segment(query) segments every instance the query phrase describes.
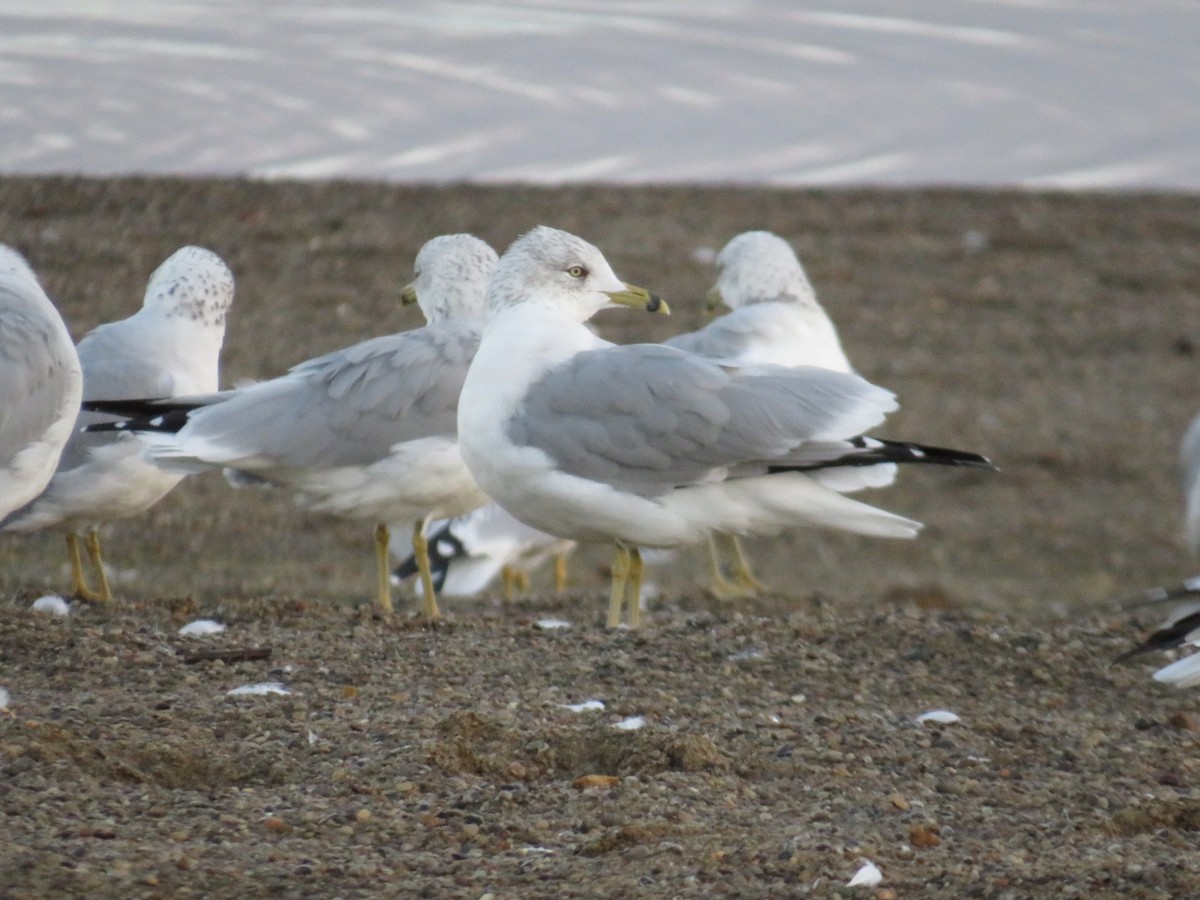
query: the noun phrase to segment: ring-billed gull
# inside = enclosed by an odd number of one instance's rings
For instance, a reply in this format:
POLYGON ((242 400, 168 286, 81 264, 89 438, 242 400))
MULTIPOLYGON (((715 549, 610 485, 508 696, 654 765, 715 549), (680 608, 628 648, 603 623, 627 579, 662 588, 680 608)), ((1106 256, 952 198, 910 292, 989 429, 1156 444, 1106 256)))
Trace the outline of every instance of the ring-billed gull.
MULTIPOLYGON (((217 389, 219 357, 224 337, 226 316, 234 295, 234 277, 220 257, 206 249, 188 245, 171 254, 151 275, 142 306, 133 316, 92 329, 78 344, 78 356, 83 367, 83 402, 206 393, 217 389)), ((0 522, 0 530, 26 532, 52 527, 66 527, 72 570, 72 592, 83 600, 111 601, 112 593, 102 562, 98 524, 142 513, 163 498, 183 476, 165 472, 142 458, 144 446, 133 434, 80 432, 85 426, 114 419, 110 416, 88 411, 81 412, 51 481, 38 497, 0 522), (89 588, 83 572, 78 531, 87 528, 84 543, 97 577, 98 589, 89 588)))
MULTIPOLYGON (((1157 630, 1136 647, 1116 659, 1120 662, 1154 650, 1164 650, 1187 646, 1200 647, 1200 576, 1194 576, 1171 588, 1158 587, 1151 589, 1136 599, 1137 604, 1173 605, 1167 617, 1157 630)), ((1180 447, 1180 463, 1185 504, 1184 519, 1185 538, 1192 553, 1200 552, 1200 416, 1196 416, 1186 431, 1180 447)), ((1192 653, 1157 671, 1153 676, 1156 680, 1182 687, 1200 684, 1200 653, 1192 653)))
POLYGON ((418 303, 429 323, 421 328, 371 339, 297 365, 284 376, 188 404, 159 406, 159 413, 128 423, 150 444, 149 455, 159 466, 192 473, 210 468, 233 469, 247 479, 269 482, 293 490, 302 504, 314 511, 375 522, 376 599, 383 612, 391 613, 388 521, 412 522, 412 540, 421 571, 424 613, 430 620, 439 616, 426 554, 425 523, 465 513, 488 501, 463 465, 457 444, 456 411, 460 387, 479 342, 485 288, 497 254, 482 240, 462 234, 437 237, 423 245, 415 260, 415 280, 402 291, 402 300, 418 303))
MULTIPOLYGON (((1200 578, 1193 578, 1171 589, 1158 588, 1148 592, 1141 602, 1159 604, 1172 603, 1173 607, 1164 622, 1139 645, 1117 657, 1115 661, 1119 663, 1151 651, 1200 646, 1200 578)), ((1200 653, 1194 652, 1153 673, 1156 680, 1184 688, 1200 683, 1200 653)))
MULTIPOLYGON (((428 549, 434 589, 443 596, 470 596, 484 590, 499 574, 503 580, 505 599, 511 598, 516 591, 529 589, 529 572, 551 557, 555 558, 555 589, 561 593, 567 585, 566 556, 574 547, 574 542, 553 536, 524 524, 495 503, 489 503, 462 516, 429 524, 428 549)), ((409 578, 419 571, 414 554, 408 554, 392 572, 399 579, 409 578)))
POLYGON ((729 311, 699 330, 671 338, 664 343, 698 354, 729 359, 745 364, 810 365, 841 371, 853 371, 832 321, 818 301, 813 288, 792 247, 782 238, 768 231, 750 231, 739 234, 727 242, 714 261, 719 271, 716 283, 706 295, 705 309, 713 313, 726 306, 729 311))
POLYGON ((52 476, 79 410, 82 391, 81 368, 72 339, 62 319, 24 258, 14 249, 0 243, 0 519, 40 494, 52 476))
MULTIPOLYGON (((716 282, 706 295, 705 310, 714 314, 725 306, 729 311, 700 329, 665 340, 664 344, 741 365, 773 364, 787 366, 812 365, 843 372, 854 371, 841 345, 835 325, 817 299, 816 294, 792 247, 782 238, 768 231, 747 231, 729 240, 714 260, 719 272, 716 282)), ((753 575, 736 535, 720 535, 730 547, 732 580, 724 578, 715 535, 709 541, 711 591, 720 599, 754 595, 764 587, 753 575)), ((896 466, 884 463, 869 473, 874 486, 889 482, 896 466)), ((854 477, 864 481, 865 469, 854 477)))
POLYGON ((1200 552, 1200 414, 1192 420, 1181 442, 1180 451, 1180 463, 1182 478, 1182 487, 1185 500, 1184 524, 1187 543, 1193 553, 1200 552))
MULTIPOLYGON (((922 454, 922 448, 861 438, 896 406, 893 394, 854 375, 815 367, 733 366, 660 344, 616 346, 597 337, 583 325, 597 311, 615 304, 655 311, 666 309, 657 297, 620 281, 598 249, 572 234, 542 226, 520 237, 502 257, 488 290, 489 314, 479 348, 463 386, 459 407, 459 434, 463 458, 483 489, 516 517, 541 530, 574 540, 616 543, 608 622, 615 627, 627 601, 631 626, 640 622, 641 547, 671 547, 703 540, 712 532, 761 533, 799 525, 832 527, 875 536, 914 537, 921 526, 916 522, 847 498, 807 474, 809 470, 922 454)), ((933 456, 966 464, 991 465, 980 456, 937 450, 933 456)))

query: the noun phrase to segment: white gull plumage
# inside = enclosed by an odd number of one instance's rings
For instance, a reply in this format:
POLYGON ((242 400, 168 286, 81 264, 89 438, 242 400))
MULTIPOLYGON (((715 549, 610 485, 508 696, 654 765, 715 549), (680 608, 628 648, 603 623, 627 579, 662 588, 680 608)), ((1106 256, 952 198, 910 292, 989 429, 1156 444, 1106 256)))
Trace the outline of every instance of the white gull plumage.
POLYGON ((38 495, 52 477, 77 414, 82 393, 82 371, 72 339, 62 319, 24 258, 14 249, 0 243, 0 519, 38 495))

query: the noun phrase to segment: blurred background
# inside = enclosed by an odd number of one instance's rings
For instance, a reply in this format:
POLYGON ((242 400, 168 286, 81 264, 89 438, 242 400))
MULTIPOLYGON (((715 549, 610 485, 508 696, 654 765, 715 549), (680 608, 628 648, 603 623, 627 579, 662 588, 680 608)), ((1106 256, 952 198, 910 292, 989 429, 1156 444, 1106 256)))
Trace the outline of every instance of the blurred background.
POLYGON ((0 0, 0 173, 164 173, 476 182, 725 182, 777 185, 876 184, 1022 185, 1027 187, 1194 189, 1200 187, 1200 13, 1195 3, 1170 0, 859 0, 821 4, 740 0, 510 0, 506 2, 259 2, 243 0, 0 0))

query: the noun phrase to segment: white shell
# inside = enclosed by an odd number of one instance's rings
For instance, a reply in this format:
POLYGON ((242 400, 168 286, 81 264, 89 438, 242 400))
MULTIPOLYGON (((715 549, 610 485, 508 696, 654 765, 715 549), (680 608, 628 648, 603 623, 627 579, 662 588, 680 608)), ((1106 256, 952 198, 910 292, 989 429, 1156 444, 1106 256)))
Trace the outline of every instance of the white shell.
POLYGON ((953 724, 961 721, 960 717, 956 714, 950 711, 942 709, 934 709, 926 712, 917 717, 914 721, 919 724, 930 722, 941 724, 953 724))
POLYGON ((560 704, 562 708, 578 713, 582 712, 604 710, 605 704, 599 700, 588 700, 577 704, 560 704))
POLYGON ((68 603, 63 597, 56 595, 45 595, 35 600, 30 606, 33 611, 64 617, 69 615, 70 607, 68 603))
POLYGON ((852 887, 858 886, 871 887, 877 886, 882 882, 883 876, 881 870, 872 862, 868 860, 863 860, 863 864, 847 884, 852 887))
POLYGON ((291 693, 290 689, 279 682, 263 682, 239 686, 228 691, 226 696, 270 695, 268 694, 287 695, 291 693))
POLYGON ((185 636, 203 636, 221 633, 225 631, 227 627, 223 624, 209 619, 199 619, 188 623, 179 629, 179 634, 185 636))

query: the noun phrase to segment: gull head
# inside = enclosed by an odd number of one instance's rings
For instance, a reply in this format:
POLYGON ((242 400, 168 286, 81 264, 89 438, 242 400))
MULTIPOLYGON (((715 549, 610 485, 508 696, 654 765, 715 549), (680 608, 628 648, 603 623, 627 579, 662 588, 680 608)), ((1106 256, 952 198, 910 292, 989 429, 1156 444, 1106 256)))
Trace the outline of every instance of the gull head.
POLYGON ((206 328, 224 329, 226 315, 234 297, 234 276, 221 258, 211 251, 195 246, 185 246, 172 254, 152 274, 146 290, 143 309, 158 312, 168 318, 184 318, 206 328))
POLYGON ((642 288, 624 283, 615 274, 598 248, 573 234, 544 226, 538 226, 517 239, 501 258, 487 293, 488 306, 492 313, 521 304, 534 304, 564 312, 581 322, 586 321, 601 309, 615 305, 627 306, 653 312, 669 313, 668 307, 660 298, 642 288))
POLYGON ((15 289, 18 283, 23 283, 26 288, 36 287, 38 291, 42 290, 36 275, 22 254, 7 244, 0 244, 0 284, 15 289))
POLYGON ((454 318, 482 319, 485 309, 485 298, 487 287, 498 261, 497 254, 487 243, 469 234, 450 234, 436 237, 426 242, 417 254, 414 264, 414 280, 400 292, 401 304, 417 303, 429 324, 454 318))
POLYGON ((759 302, 791 302, 816 305, 815 293, 791 246, 779 236, 767 231, 750 231, 739 234, 729 241, 717 256, 718 280, 706 297, 706 309, 712 311, 722 304, 732 309, 759 302))

